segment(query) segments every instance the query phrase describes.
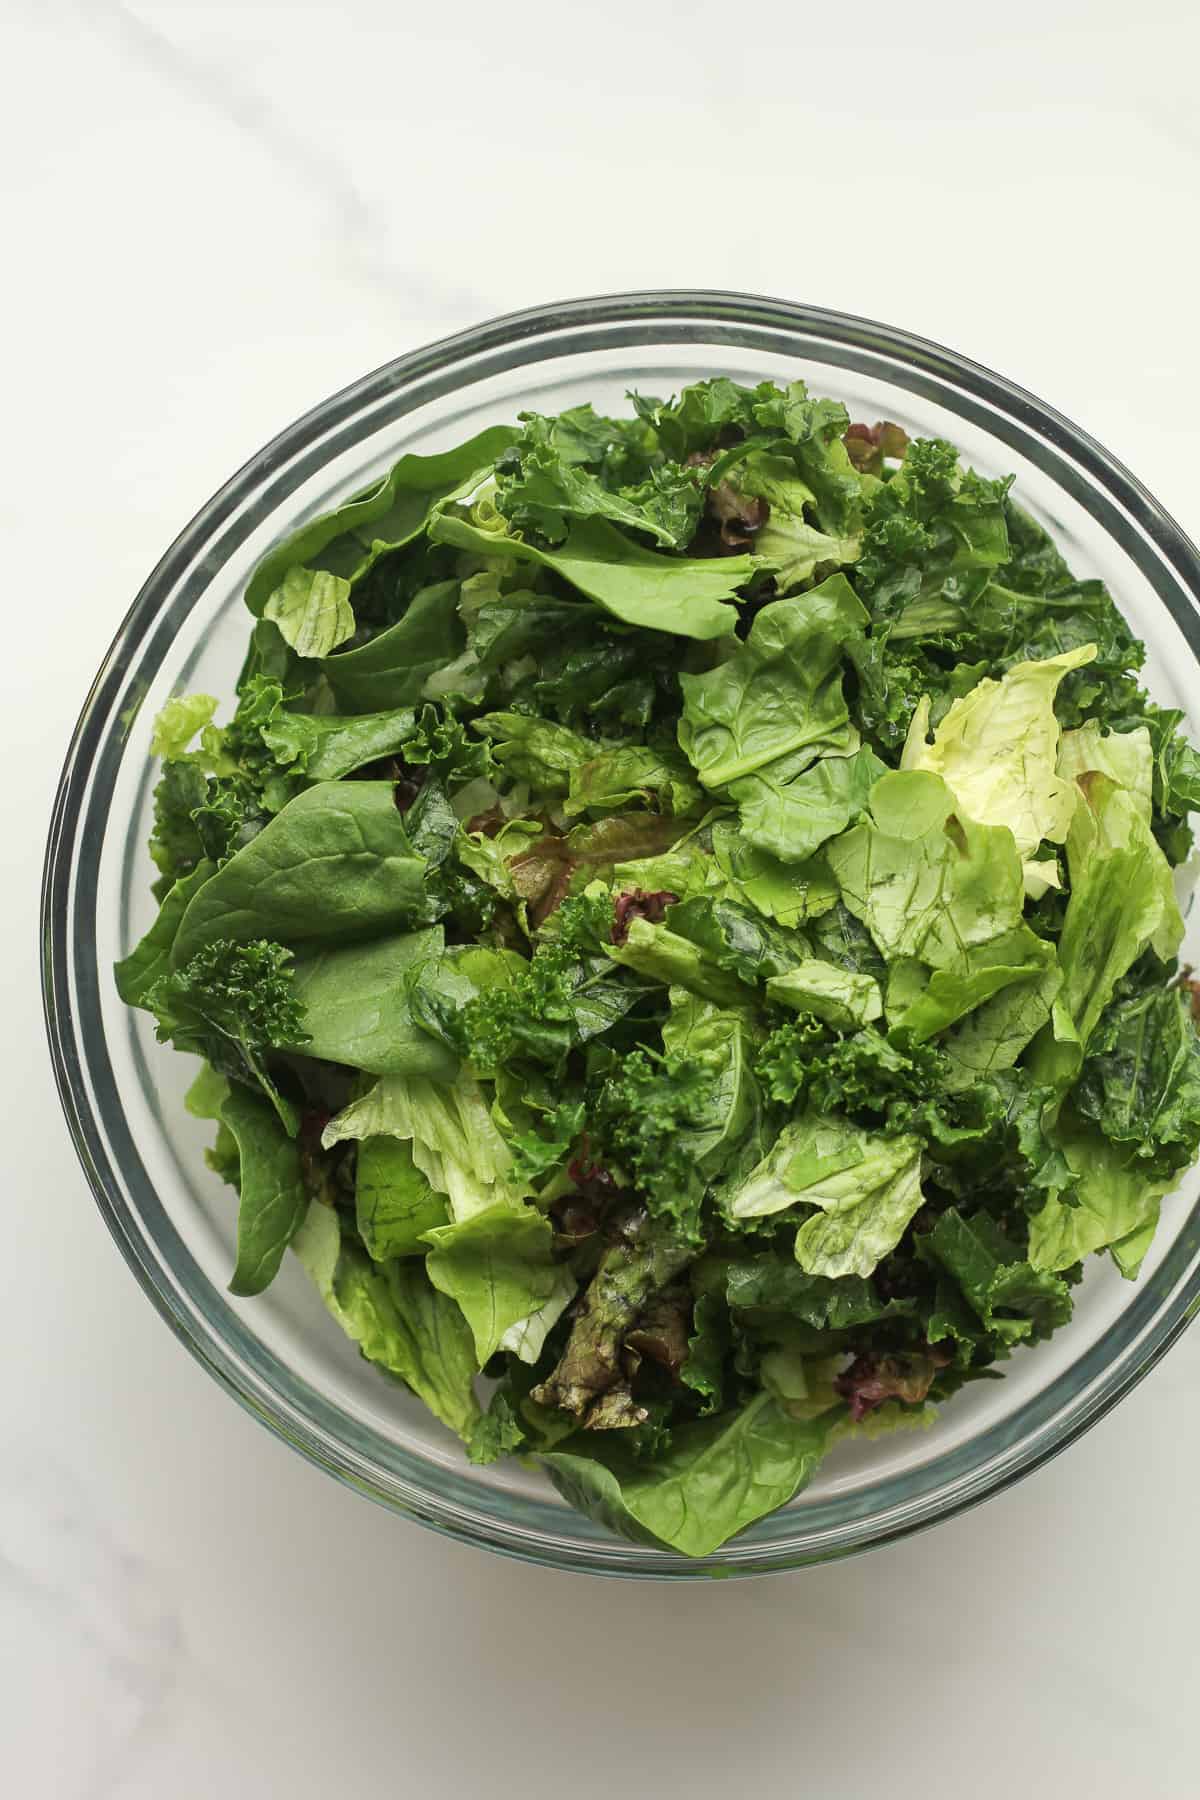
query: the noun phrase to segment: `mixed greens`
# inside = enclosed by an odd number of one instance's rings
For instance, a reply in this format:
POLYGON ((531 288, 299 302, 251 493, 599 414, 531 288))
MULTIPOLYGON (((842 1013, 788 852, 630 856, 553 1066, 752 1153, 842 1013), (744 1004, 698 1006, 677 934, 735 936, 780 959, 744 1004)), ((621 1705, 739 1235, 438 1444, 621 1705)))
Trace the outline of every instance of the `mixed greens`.
POLYGON ((1124 1277, 1138 1274, 1166 1195, 1200 1146, 1200 1054, 1173 870, 1187 858, 1200 757, 1137 681, 1143 653, 1101 582, 1075 579, 1044 529, 995 481, 963 468, 952 445, 862 423, 804 389, 713 379, 607 419, 586 406, 493 429, 440 456, 405 455, 380 483, 272 549, 246 590, 253 625, 232 719, 218 727, 211 696, 173 698, 155 723, 157 921, 116 973, 122 998, 153 1013, 160 1039, 204 1060, 188 1105, 217 1126, 209 1162, 240 1194, 234 1294, 261 1293, 291 1246, 361 1353, 420 1397, 477 1462, 534 1456, 569 1502, 623 1534, 699 1557, 794 1496, 841 1437, 929 1423, 936 1405, 1068 1322, 1085 1257, 1107 1250, 1124 1277))

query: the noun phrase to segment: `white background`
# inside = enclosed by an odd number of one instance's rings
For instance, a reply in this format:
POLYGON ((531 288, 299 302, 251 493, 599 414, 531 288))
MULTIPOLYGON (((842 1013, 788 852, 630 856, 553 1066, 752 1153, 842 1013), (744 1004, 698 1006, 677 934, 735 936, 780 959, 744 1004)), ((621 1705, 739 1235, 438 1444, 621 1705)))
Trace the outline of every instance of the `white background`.
POLYGON ((1022 380, 1113 445, 1195 534, 1200 373, 1195 344, 1200 126, 1194 93, 1200 30, 1185 0, 830 5, 476 0, 429 10, 393 1, 88 4, 9 0, 0 25, 3 381, 0 486, 3 585, 3 1243, 0 1284, 0 1792, 32 1800, 252 1800, 342 1793, 615 1797, 653 1792, 1002 1800, 1020 1796, 1193 1796, 1200 1335, 1192 1334, 1114 1417, 1019 1489, 921 1539, 842 1565, 771 1581, 667 1588, 566 1578, 448 1544, 336 1488, 239 1411, 172 1340, 125 1270, 97 1218, 54 1100, 37 1010, 37 871, 57 768, 89 680, 132 594, 163 547, 214 487, 284 422, 367 368, 448 328, 521 304, 630 286, 730 286, 823 302, 924 331, 1022 380))

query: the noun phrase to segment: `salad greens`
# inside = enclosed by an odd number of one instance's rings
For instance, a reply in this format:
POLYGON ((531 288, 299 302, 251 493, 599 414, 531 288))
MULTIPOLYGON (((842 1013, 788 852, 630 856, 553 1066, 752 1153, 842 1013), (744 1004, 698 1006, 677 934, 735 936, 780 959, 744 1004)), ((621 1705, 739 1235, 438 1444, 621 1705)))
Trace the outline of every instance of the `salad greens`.
POLYGON ((115 972, 122 999, 152 1014, 160 1039, 203 1060, 188 1106, 217 1127, 209 1164, 239 1195, 234 1294, 261 1293, 292 1247, 333 1317, 366 1357, 421 1398, 475 1462, 534 1457, 568 1501, 623 1535, 701 1557, 794 1496, 843 1437, 927 1424, 940 1403, 1068 1322, 1085 1257, 1103 1251, 1131 1279, 1148 1251, 1164 1199, 1200 1150, 1198 991, 1175 962, 1184 928, 1176 888, 1200 794, 1200 756, 1137 681, 1143 653, 1101 582, 1077 579, 1005 481, 963 469, 952 445, 850 420, 835 400, 714 378, 668 401, 632 394, 630 416, 528 414, 438 456, 405 455, 376 486, 300 529, 265 556, 248 586, 249 645, 231 718, 204 694, 172 698, 154 724, 156 922, 115 972))

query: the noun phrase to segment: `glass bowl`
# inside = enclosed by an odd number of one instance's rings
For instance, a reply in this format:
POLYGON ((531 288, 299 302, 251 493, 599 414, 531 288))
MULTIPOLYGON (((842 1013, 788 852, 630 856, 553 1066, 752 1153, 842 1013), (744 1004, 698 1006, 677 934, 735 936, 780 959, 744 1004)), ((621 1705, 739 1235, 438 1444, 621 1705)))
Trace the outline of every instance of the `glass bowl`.
POLYGON ((231 696, 247 633, 242 591, 254 563, 277 538, 370 481, 404 450, 439 451, 526 407, 552 413, 586 399, 615 410, 629 387, 660 395, 717 372, 744 382, 802 377, 867 421, 891 417, 912 432, 949 436, 981 473, 1016 472, 1020 501, 1052 528, 1078 574, 1103 578, 1150 652, 1146 679, 1157 698, 1184 709, 1200 736, 1200 563, 1195 549, 1144 488, 1098 444, 1041 402, 982 367, 924 340, 867 320, 749 295, 667 292, 586 299, 510 315, 399 358, 328 400, 284 431, 213 496, 167 552, 133 604, 89 693, 67 757, 49 836, 44 893, 45 1004, 59 1090, 75 1143, 103 1215, 138 1279, 171 1328, 233 1396, 312 1461, 381 1503, 453 1537, 553 1567, 628 1576, 686 1578, 792 1569, 882 1543, 962 1510, 1043 1463, 1117 1402, 1179 1335, 1200 1301, 1200 1210, 1196 1172, 1166 1204, 1158 1240, 1135 1287, 1093 1257, 1072 1325, 1048 1344, 1014 1357, 1002 1382, 974 1384, 948 1405, 933 1430, 839 1448, 805 1494, 701 1561, 627 1543, 564 1506, 539 1472, 514 1464, 475 1470, 419 1404, 357 1357, 291 1259, 266 1296, 238 1302, 223 1288, 233 1265, 234 1207, 201 1158, 208 1130, 183 1110, 191 1062, 155 1045, 146 1017, 119 1003, 110 970, 149 924, 150 722, 170 693, 187 687, 231 696))

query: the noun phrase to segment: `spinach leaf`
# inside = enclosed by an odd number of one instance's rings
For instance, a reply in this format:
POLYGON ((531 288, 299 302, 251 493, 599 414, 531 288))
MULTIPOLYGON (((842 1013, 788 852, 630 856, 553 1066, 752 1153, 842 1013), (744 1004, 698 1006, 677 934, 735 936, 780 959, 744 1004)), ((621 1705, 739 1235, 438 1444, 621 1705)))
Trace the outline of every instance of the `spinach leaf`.
POLYGON ((979 825, 956 816, 953 797, 938 776, 924 772, 891 772, 877 782, 871 796, 872 817, 831 842, 825 853, 849 910, 865 924, 885 957, 915 957, 934 967, 961 968, 965 952, 1016 928, 1022 920, 1023 878, 1012 835, 1007 827, 979 825))
POLYGON ((373 487, 304 525, 261 559, 247 587, 246 600, 251 612, 261 616, 268 598, 294 565, 327 572, 353 583, 361 578, 385 552, 402 547, 421 533, 435 504, 478 485, 500 455, 517 437, 515 428, 496 425, 449 451, 428 455, 410 454, 401 458, 373 487))
POLYGON ((737 616, 728 604, 755 571, 749 556, 691 560, 661 556, 636 544, 602 518, 573 524, 561 549, 546 552, 521 539, 487 531, 452 512, 436 512, 430 523, 430 539, 485 556, 507 556, 548 568, 626 624, 695 639, 719 638, 731 632, 737 616))
POLYGON ((428 679, 461 654, 465 639, 458 611, 459 582, 450 580, 434 583, 417 591, 400 619, 361 646, 334 653, 321 661, 321 669, 339 703, 349 710, 366 712, 412 706, 422 698, 428 679))
POLYGON ((804 595, 774 602, 758 612, 746 641, 728 659, 706 674, 681 676, 685 708, 680 729, 680 743, 707 789, 729 787, 770 767, 777 785, 798 773, 827 751, 847 753, 855 747, 842 685, 842 657, 845 640, 865 624, 866 615, 845 578, 837 575, 804 595))
POLYGON ((240 1197, 236 1267, 230 1282, 230 1293, 249 1297, 264 1290, 276 1276, 286 1248, 305 1217, 309 1202, 302 1175, 299 1149, 285 1131, 270 1106, 234 1084, 219 1108, 221 1120, 236 1142, 240 1160, 238 1183, 240 1197))
POLYGON ((157 980, 169 972, 172 949, 179 926, 190 900, 215 871, 215 864, 203 860, 187 875, 182 877, 171 886, 163 899, 154 923, 128 956, 117 964, 114 971, 118 993, 127 1005, 145 1007, 147 994, 157 980))
POLYGON ((663 1546, 691 1557, 707 1556, 740 1531, 790 1500, 811 1480, 827 1447, 828 1419, 795 1420, 772 1398, 763 1392, 737 1411, 679 1427, 663 1455, 643 1463, 621 1447, 596 1436, 576 1435, 540 1457, 557 1489, 579 1510, 633 1541, 663 1546))
POLYGON ((287 944, 345 936, 358 939, 396 929, 421 908, 426 862, 413 851, 389 782, 319 783, 292 800, 254 839, 227 862, 190 898, 177 932, 171 960, 176 968, 214 939, 241 941, 265 935, 287 944))
POLYGON ((920 1240, 922 1251, 956 1281, 971 1308, 988 1331, 1007 1344, 1040 1339, 1071 1318, 1072 1304, 1066 1282, 1025 1260, 986 1213, 967 1219, 954 1207, 941 1214, 931 1232, 920 1240))
POLYGON ((1180 989, 1159 988, 1112 1004, 1104 1014, 1090 1040, 1089 1053, 1072 1097, 1078 1110, 1099 1125, 1105 1137, 1115 1144, 1132 1145, 1149 1170, 1168 1177, 1194 1160, 1200 1145, 1200 1041, 1193 1023, 1188 998, 1180 989))
POLYGON ((431 927, 363 944, 351 944, 307 952, 295 964, 294 991, 306 1037, 301 1046, 308 1055, 380 1075, 425 1075, 440 1079, 454 1079, 459 1059, 417 1020, 410 1001, 412 974, 444 948, 441 927, 431 927))

